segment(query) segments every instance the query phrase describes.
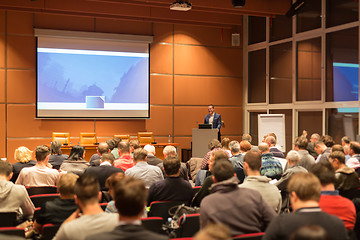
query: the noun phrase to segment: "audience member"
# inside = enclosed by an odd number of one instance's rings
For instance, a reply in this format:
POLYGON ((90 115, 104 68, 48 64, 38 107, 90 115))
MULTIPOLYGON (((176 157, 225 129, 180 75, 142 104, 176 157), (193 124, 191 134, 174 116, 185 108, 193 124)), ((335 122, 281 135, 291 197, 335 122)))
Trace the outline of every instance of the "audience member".
POLYGON ((132 168, 134 165, 134 160, 130 153, 130 146, 129 142, 121 141, 118 145, 119 158, 114 161, 114 167, 121 168, 124 172, 128 169, 132 168))
POLYGON ((221 146, 220 142, 216 139, 213 139, 209 142, 208 147, 210 151, 204 156, 204 157, 202 161, 201 169, 204 170, 208 170, 208 162, 210 158, 212 153, 219 150, 226 152, 228 156, 229 157, 228 153, 221 148, 221 146))
POLYGON ((267 143, 268 144, 270 153, 273 153, 274 157, 282 158, 286 158, 285 157, 281 150, 279 150, 276 146, 277 143, 275 137, 271 136, 267 136, 265 139, 265 143, 267 143))
POLYGON ((319 178, 321 186, 321 195, 319 203, 321 210, 329 214, 334 215, 340 218, 344 222, 345 226, 348 230, 353 230, 356 220, 356 212, 355 207, 352 201, 339 195, 339 191, 335 189, 335 183, 336 181, 335 176, 335 172, 333 168, 330 163, 323 162, 325 163, 319 163, 313 166, 311 170, 312 173, 319 178))
POLYGON ((250 134, 246 133, 245 132, 242 136, 242 141, 246 141, 250 143, 251 145, 251 150, 254 150, 258 151, 258 147, 251 144, 252 142, 252 138, 250 134))
MULTIPOLYGON (((170 156, 173 157, 177 157, 177 151, 175 147, 173 146, 167 146, 163 149, 163 153, 164 159, 165 159, 170 156)), ((180 174, 180 178, 182 178, 187 181, 189 181, 188 170, 186 163, 180 162, 180 174)), ((156 166, 160 167, 165 177, 165 173, 163 170, 164 166, 163 165, 163 161, 156 166)), ((180 161, 180 159, 178 160, 180 161)))
POLYGON ((13 174, 11 180, 14 184, 15 183, 21 170, 26 167, 31 167, 36 165, 36 161, 32 160, 32 157, 33 151, 29 150, 27 147, 21 146, 16 149, 14 153, 14 160, 17 161, 17 162, 13 164, 13 174))
POLYGON ((336 179, 335 188, 341 192, 342 191, 346 191, 359 188, 360 187, 360 183, 358 175, 353 168, 347 167, 345 164, 345 157, 344 153, 339 151, 335 151, 330 155, 329 160, 335 170, 335 175, 336 179))
POLYGON ((330 154, 335 151, 340 151, 344 153, 345 153, 344 150, 343 146, 339 144, 335 144, 331 147, 330 154))
POLYGON ((288 214, 283 214, 276 217, 267 228, 263 239, 268 240, 289 239, 292 233, 296 232, 299 229, 304 226, 311 225, 318 225, 324 228, 327 233, 331 236, 333 240, 342 240, 347 239, 347 232, 342 221, 337 217, 333 216, 321 211, 318 203, 320 198, 321 190, 319 179, 311 173, 297 173, 292 176, 287 187, 290 194, 290 199, 294 213, 288 214))
POLYGON ((232 155, 229 147, 230 139, 226 137, 222 139, 221 142, 221 148, 225 151, 226 151, 231 158, 232 155))
POLYGON ((111 151, 111 152, 114 156, 115 159, 117 159, 121 156, 119 156, 118 148, 118 144, 123 140, 119 137, 116 137, 112 139, 114 144, 114 148, 111 151))
POLYGON ((98 181, 94 176, 87 174, 82 174, 77 180, 75 187, 75 201, 79 208, 61 225, 54 239, 59 240, 72 239, 83 240, 88 236, 113 230, 118 224, 118 214, 105 213, 99 204, 99 193, 100 189, 98 181))
POLYGON ((69 173, 74 173, 80 176, 81 175, 83 174, 85 170, 89 167, 89 163, 84 159, 85 157, 85 150, 84 146, 76 145, 72 147, 69 158, 63 161, 63 162, 60 167, 60 170, 65 171, 69 173))
POLYGON ((211 188, 212 194, 204 198, 200 207, 200 225, 201 229, 210 223, 221 223, 227 225, 230 229, 231 235, 250 233, 262 232, 270 222, 276 215, 275 211, 265 202, 258 191, 251 189, 238 187, 238 180, 234 175, 235 173, 234 168, 230 161, 218 161, 214 163, 213 170, 213 179, 214 183, 211 188))
POLYGON ((315 150, 318 154, 318 156, 316 160, 316 163, 323 161, 327 162, 328 160, 329 162, 329 158, 331 147, 327 147, 323 141, 319 140, 320 141, 315 142, 315 146, 314 148, 315 150))
POLYGON ((351 157, 346 161, 346 165, 349 167, 356 169, 360 167, 360 143, 358 142, 350 142, 350 155, 351 157))
POLYGON ((335 143, 332 137, 328 135, 324 135, 320 138, 320 142, 321 140, 326 146, 327 147, 331 148, 335 143))
POLYGON ((90 159, 89 162, 91 166, 99 166, 100 164, 100 160, 102 155, 110 152, 110 148, 108 144, 105 142, 101 142, 97 147, 97 153, 93 154, 90 159))
POLYGON ((255 150, 250 150, 244 157, 244 170, 246 177, 243 183, 239 185, 239 187, 248 188, 256 190, 261 194, 264 200, 275 212, 280 213, 282 201, 282 199, 278 188, 272 184, 268 183, 272 180, 265 176, 260 176, 261 162, 261 155, 255 150))
POLYGON ((22 219, 32 218, 34 211, 34 206, 24 186, 20 185, 16 185, 12 182, 10 180, 13 174, 13 166, 9 162, 0 160, 0 212, 17 212, 17 218, 20 223, 22 219))
POLYGON ((109 152, 108 152, 101 155, 100 165, 98 166, 87 168, 84 173, 92 174, 96 176, 99 182, 101 191, 105 191, 108 190, 105 185, 105 183, 108 177, 114 173, 119 172, 125 173, 124 172, 121 168, 117 168, 113 166, 114 158, 114 156, 109 152))
POLYGON ((147 151, 143 149, 139 148, 134 151, 134 156, 135 166, 126 170, 125 173, 126 175, 140 179, 144 181, 146 188, 149 188, 152 184, 156 182, 164 179, 162 172, 160 168, 156 166, 150 165, 146 162, 147 156, 147 151))
POLYGON ((212 224, 210 223, 204 228, 200 231, 194 236, 194 240, 232 240, 232 238, 230 234, 230 231, 228 227, 222 224, 212 224))
POLYGON ((144 148, 147 152, 147 163, 151 165, 156 166, 161 163, 162 163, 162 160, 156 157, 155 155, 156 151, 155 153, 155 147, 152 145, 148 144, 144 146, 144 148))
POLYGON ((166 176, 164 180, 158 181, 154 183, 150 186, 147 204, 150 205, 154 201, 181 201, 189 205, 193 197, 193 193, 191 184, 183 179, 179 177, 180 171, 180 160, 176 157, 167 157, 164 161, 164 169, 166 176))
POLYGON ((306 150, 308 146, 308 141, 306 137, 301 136, 296 138, 294 144, 294 151, 295 149, 298 153, 300 157, 300 161, 299 165, 303 167, 308 170, 315 164, 315 160, 313 156, 309 154, 310 153, 306 150))
MULTIPOLYGON (((251 145, 248 141, 244 140, 240 142, 240 152, 244 155, 248 152, 253 149, 251 145)), ((258 151, 258 149, 256 146, 256 151, 258 151)))
POLYGON ((69 156, 66 154, 62 154, 61 150, 62 144, 58 141, 53 141, 51 144, 50 151, 51 149, 51 154, 49 158, 49 163, 53 166, 51 167, 58 170, 63 161, 67 159, 69 156))
POLYGON ((133 154, 135 150, 136 149, 141 148, 140 143, 141 142, 137 139, 133 139, 129 141, 130 149, 130 153, 133 154))
POLYGON ((45 145, 40 145, 36 147, 35 154, 37 162, 35 166, 31 167, 23 168, 20 173, 17 180, 16 179, 16 184, 27 186, 55 186, 59 178, 59 173, 57 170, 49 168, 48 164, 50 153, 50 148, 45 145))
POLYGON ((240 143, 237 141, 231 141, 229 144, 230 149, 231 153, 232 156, 229 159, 232 164, 233 164, 234 168, 238 168, 243 169, 243 155, 240 151, 240 143))
MULTIPOLYGON (((109 232, 100 233, 86 238, 88 240, 92 240, 105 239, 109 240, 116 239, 126 239, 143 240, 154 239, 158 240, 169 239, 167 236, 163 235, 147 230, 141 226, 141 217, 143 213, 145 208, 147 195, 145 186, 143 182, 138 179, 126 176, 125 178, 118 182, 115 186, 115 204, 119 212, 118 221, 115 221, 116 228, 115 228, 109 232)), ((136 156, 136 149, 134 154, 136 156)), ((109 231, 107 228, 105 231, 109 231)))
POLYGON ((349 137, 347 136, 345 136, 341 138, 341 145, 343 146, 345 155, 345 160, 347 163, 347 160, 351 157, 350 154, 350 143, 351 141, 349 137))
POLYGON ((106 187, 109 189, 108 192, 112 198, 114 200, 112 200, 108 203, 106 207, 105 212, 112 213, 117 213, 118 211, 115 205, 115 200, 114 202, 115 196, 115 194, 114 189, 116 184, 125 176, 124 173, 120 172, 116 172, 118 173, 113 173, 106 181, 106 187))
POLYGON ((260 143, 258 147, 261 154, 262 154, 261 159, 262 157, 262 166, 260 171, 261 175, 266 176, 272 179, 276 178, 280 178, 283 171, 282 166, 278 159, 274 158, 274 155, 270 151, 268 144, 264 143, 260 143))
POLYGON ((264 139, 264 143, 266 138, 266 137, 271 136, 275 138, 276 145, 274 146, 277 148, 280 150, 281 150, 281 146, 277 143, 277 137, 275 133, 270 133, 266 135, 264 139))
POLYGON ((75 191, 74 193, 75 184, 78 178, 78 175, 72 173, 68 173, 61 176, 58 183, 57 187, 60 194, 60 197, 51 201, 47 201, 41 209, 39 213, 35 218, 34 227, 38 233, 42 231, 42 226, 45 224, 52 224, 57 225, 61 224, 78 208, 75 202, 74 197, 75 191))
POLYGON ((311 135, 310 139, 310 143, 308 145, 307 149, 310 155, 312 155, 316 160, 318 156, 318 154, 316 150, 315 151, 316 142, 320 140, 320 135, 316 133, 315 133, 311 135))

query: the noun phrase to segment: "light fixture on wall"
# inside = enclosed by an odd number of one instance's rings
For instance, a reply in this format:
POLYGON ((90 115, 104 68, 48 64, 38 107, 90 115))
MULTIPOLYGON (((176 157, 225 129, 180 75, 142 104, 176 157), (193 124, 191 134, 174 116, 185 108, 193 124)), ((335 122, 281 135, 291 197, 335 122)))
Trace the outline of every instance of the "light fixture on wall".
POLYGON ((232 0, 232 4, 234 8, 242 8, 245 4, 245 0, 232 0))
POLYGON ((191 9, 192 5, 190 2, 181 0, 177 0, 171 4, 170 7, 171 10, 183 11, 187 11, 191 9))

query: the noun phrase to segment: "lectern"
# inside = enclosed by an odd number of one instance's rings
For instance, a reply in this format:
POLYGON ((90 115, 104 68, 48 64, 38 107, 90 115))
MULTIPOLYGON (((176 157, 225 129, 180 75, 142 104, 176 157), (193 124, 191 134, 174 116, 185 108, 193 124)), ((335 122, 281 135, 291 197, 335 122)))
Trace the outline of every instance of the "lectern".
POLYGON ((209 151, 208 146, 209 141, 213 139, 217 139, 218 137, 218 130, 216 129, 201 129, 193 128, 192 131, 192 157, 194 157, 203 158, 208 151, 209 151))

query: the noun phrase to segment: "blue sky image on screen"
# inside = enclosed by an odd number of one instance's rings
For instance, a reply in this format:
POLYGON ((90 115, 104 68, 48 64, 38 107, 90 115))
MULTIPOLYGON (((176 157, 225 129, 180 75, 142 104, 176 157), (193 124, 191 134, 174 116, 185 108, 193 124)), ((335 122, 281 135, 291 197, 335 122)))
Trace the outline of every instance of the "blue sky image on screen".
POLYGON ((333 82, 334 84, 333 89, 334 97, 334 101, 357 101, 359 93, 359 86, 358 82, 359 76, 359 64, 344 63, 340 63, 334 62, 333 65, 333 82))
POLYGON ((62 52, 62 48, 57 52, 43 52, 38 50, 38 102, 77 103, 84 103, 87 96, 105 96, 105 103, 148 103, 148 94, 149 59, 147 53, 116 53, 113 55, 100 51, 94 51, 76 50, 77 51, 84 51, 78 54, 72 50, 62 52), (101 52, 101 54, 95 53, 101 52))

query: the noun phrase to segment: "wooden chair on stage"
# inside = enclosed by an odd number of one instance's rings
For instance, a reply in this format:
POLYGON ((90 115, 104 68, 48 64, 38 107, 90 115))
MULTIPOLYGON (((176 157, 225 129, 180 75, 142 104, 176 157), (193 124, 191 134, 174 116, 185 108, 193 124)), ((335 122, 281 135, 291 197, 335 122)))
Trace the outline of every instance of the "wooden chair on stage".
POLYGON ((67 145, 65 144, 70 144, 70 133, 58 132, 53 132, 52 135, 52 142, 57 141, 64 145, 64 144, 67 145))
POLYGON ((97 141, 96 133, 80 133, 80 145, 92 145, 98 142, 97 141))
POLYGON ((140 143, 140 144, 145 143, 150 143, 154 142, 153 132, 138 132, 138 139, 140 143))

